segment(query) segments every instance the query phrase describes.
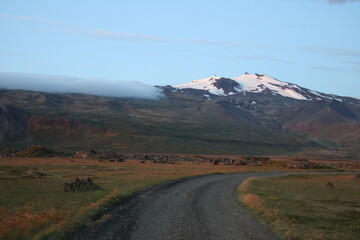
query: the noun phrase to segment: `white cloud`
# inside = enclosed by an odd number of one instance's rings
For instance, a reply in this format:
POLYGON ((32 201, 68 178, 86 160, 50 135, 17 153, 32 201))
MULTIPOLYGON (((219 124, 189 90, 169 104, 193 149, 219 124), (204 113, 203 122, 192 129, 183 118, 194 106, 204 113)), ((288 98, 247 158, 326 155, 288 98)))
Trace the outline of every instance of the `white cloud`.
POLYGON ((64 76, 60 76, 40 74, 16 73, 4 72, 0 72, 0 88, 29 90, 34 91, 65 93, 81 93, 101 96, 118 97, 129 97, 142 98, 155 99, 162 96, 161 91, 156 87, 135 81, 113 80, 89 78, 83 78, 64 76))
POLYGON ((47 29, 42 29, 42 31, 56 32, 75 35, 88 37, 105 39, 115 41, 131 41, 135 40, 148 41, 163 42, 176 43, 195 44, 214 45, 225 46, 248 47, 258 47, 269 48, 270 46, 261 45, 249 43, 240 42, 232 41, 221 41, 205 39, 178 39, 166 38, 158 36, 124 32, 100 29, 81 29, 70 26, 60 22, 41 18, 36 18, 28 16, 20 16, 4 14, 0 14, 0 18, 4 18, 15 19, 23 21, 33 22, 39 24, 50 24, 55 26, 47 29))

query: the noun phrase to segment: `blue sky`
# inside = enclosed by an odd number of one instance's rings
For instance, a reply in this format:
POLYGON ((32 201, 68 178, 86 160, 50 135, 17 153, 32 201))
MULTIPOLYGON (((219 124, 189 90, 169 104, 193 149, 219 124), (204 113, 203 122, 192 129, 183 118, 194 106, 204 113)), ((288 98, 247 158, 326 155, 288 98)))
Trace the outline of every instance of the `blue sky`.
POLYGON ((294 83, 314 90, 341 95, 360 97, 360 0, 253 0, 249 1, 233 0, 214 1, 210 0, 111 0, 70 0, 0 0, 0 72, 9 73, 58 75, 82 78, 98 78, 116 81, 139 81, 146 84, 159 85, 175 85, 214 75, 229 77, 239 76, 245 72, 267 74, 280 80, 294 83))

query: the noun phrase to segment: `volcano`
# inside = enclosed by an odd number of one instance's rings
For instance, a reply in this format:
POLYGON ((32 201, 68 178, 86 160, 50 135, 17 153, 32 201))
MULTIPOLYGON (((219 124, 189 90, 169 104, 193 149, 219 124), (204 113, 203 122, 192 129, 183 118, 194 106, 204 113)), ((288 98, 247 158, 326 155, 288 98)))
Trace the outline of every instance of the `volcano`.
POLYGON ((281 81, 266 75, 247 73, 238 77, 230 78, 214 76, 175 86, 157 86, 163 97, 156 99, 126 98, 108 97, 74 93, 51 93, 21 90, 0 89, 0 149, 20 148, 36 144, 45 145, 56 150, 107 150, 123 152, 237 154, 273 155, 278 154, 322 154, 335 157, 360 158, 360 100, 353 98, 318 92, 287 82, 281 81))

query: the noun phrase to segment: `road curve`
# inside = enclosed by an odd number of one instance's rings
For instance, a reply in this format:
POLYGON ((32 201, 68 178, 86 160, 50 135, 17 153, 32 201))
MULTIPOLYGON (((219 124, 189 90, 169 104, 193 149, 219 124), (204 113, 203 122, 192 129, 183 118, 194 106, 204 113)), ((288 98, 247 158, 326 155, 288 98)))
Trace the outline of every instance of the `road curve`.
POLYGON ((250 177, 264 177, 278 175, 283 173, 232 173, 200 176, 170 182, 158 187, 147 190, 137 194, 126 203, 108 213, 110 218, 106 221, 78 232, 72 239, 123 239, 142 240, 165 239, 204 240, 217 239, 221 240, 264 239, 279 239, 276 235, 271 232, 263 225, 255 220, 243 209, 238 205, 236 189, 241 182, 250 177))

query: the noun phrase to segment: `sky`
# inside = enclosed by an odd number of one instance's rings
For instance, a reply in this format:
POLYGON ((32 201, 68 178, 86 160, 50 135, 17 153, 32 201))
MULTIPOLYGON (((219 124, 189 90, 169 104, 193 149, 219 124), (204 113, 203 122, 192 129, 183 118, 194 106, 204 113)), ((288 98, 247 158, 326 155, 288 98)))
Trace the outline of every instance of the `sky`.
POLYGON ((360 0, 195 0, 13 0, 0 0, 0 87, 6 82, 17 86, 32 87, 36 76, 42 85, 59 86, 53 81, 77 81, 82 84, 91 86, 109 84, 102 91, 124 86, 119 92, 135 91, 137 85, 141 90, 146 86, 151 87, 146 90, 158 94, 151 85, 176 85, 211 76, 235 77, 241 75, 245 72, 266 74, 283 81, 294 83, 313 90, 345 96, 360 97, 360 0))

